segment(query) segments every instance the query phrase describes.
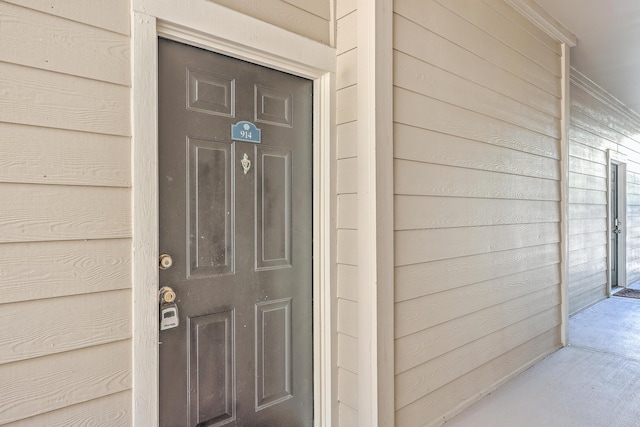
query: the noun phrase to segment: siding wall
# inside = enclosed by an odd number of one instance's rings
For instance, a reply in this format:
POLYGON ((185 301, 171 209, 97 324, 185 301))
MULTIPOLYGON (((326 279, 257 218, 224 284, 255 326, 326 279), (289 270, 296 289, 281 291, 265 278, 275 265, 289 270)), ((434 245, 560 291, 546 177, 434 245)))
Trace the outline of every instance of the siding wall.
POLYGON ((330 32, 332 28, 331 24, 330 1, 324 0, 209 0, 229 8, 306 37, 328 45, 331 43, 330 32))
POLYGON ((337 245, 338 339, 338 400, 339 422, 342 426, 358 426, 357 414, 358 402, 358 316, 357 230, 357 94, 357 13, 355 0, 336 0, 337 26, 336 46, 337 50, 337 111, 336 115, 337 127, 337 228, 337 245))
POLYGON ((627 284, 640 280, 640 147, 640 117, 627 108, 577 71, 572 69, 571 84, 571 117, 569 133, 569 238, 568 281, 570 314, 574 314, 606 297, 608 276, 607 263, 607 211, 608 207, 607 150, 619 153, 627 159, 627 219, 623 223, 627 232, 627 284))
POLYGON ((40 0, 11 0, 0 3, 0 229, 0 322, 3 326, 0 341, 0 425, 17 421, 11 426, 130 425, 131 399, 131 349, 130 74, 129 1, 40 0))
POLYGON ((396 310, 396 426, 437 425, 496 386, 560 346, 560 145, 561 47, 501 0, 396 0, 394 10, 394 106, 396 310))

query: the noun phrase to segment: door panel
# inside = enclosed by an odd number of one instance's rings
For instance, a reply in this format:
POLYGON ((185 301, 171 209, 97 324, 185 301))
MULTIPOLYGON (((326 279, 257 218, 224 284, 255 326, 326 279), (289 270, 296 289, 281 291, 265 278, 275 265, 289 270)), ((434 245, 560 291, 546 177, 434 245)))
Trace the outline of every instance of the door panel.
POLYGON ((189 179, 187 196, 189 201, 187 218, 189 223, 189 271, 187 275, 201 277, 233 272, 233 258, 234 252, 232 234, 233 227, 232 206, 232 181, 231 172, 232 148, 230 144, 191 138, 187 138, 189 153, 187 172, 189 179))
POLYGON ((234 117, 235 113, 235 80, 231 77, 192 69, 187 67, 188 85, 187 109, 205 113, 230 117, 234 117))
POLYGON ((171 41, 159 39, 159 151, 160 251, 174 258, 171 268, 160 271, 160 286, 171 286, 176 292, 180 326, 160 332, 160 417, 162 426, 215 426, 219 425, 268 426, 311 426, 313 418, 312 348, 312 144, 312 85, 311 81, 171 41), (231 126, 241 121, 251 122, 260 129, 261 143, 245 142, 231 139, 231 126))
POLYGON ((256 212, 257 223, 256 230, 256 268, 258 269, 290 267, 290 255, 291 219, 289 214, 291 210, 291 158, 290 151, 271 147, 258 147, 257 154, 258 161, 256 167, 256 193, 257 197, 256 212))
POLYGON ((235 415, 234 399, 235 395, 235 371, 233 349, 234 316, 232 310, 203 316, 189 317, 187 328, 189 334, 188 355, 188 365, 189 393, 188 398, 189 420, 187 425, 197 425, 201 423, 211 422, 215 424, 233 419, 235 415))
POLYGON ((261 303, 256 304, 256 335, 257 339, 256 354, 256 383, 257 395, 256 408, 260 409, 291 397, 292 386, 291 343, 291 298, 261 303))

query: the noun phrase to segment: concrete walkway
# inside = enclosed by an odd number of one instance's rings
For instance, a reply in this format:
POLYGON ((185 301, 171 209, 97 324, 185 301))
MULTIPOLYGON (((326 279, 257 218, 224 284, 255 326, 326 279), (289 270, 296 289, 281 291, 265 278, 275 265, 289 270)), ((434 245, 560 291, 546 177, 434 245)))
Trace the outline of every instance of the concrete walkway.
POLYGON ((554 353, 446 423, 446 427, 640 427, 640 299, 612 297, 597 304, 576 315, 569 322, 569 339, 570 345, 554 353))

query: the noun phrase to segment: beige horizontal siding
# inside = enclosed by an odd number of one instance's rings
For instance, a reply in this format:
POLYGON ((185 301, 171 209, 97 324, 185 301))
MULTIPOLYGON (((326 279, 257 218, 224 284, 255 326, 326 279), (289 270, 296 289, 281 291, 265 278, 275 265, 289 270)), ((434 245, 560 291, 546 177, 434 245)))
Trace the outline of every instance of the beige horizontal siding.
POLYGON ((330 12, 331 2, 327 0, 252 0, 237 1, 231 0, 211 0, 224 6, 244 14, 261 20, 292 32, 325 44, 330 44, 329 32, 330 28, 330 12))
POLYGON ((39 427, 43 426, 52 427, 67 427, 71 425, 100 425, 112 427, 126 427, 131 426, 131 414, 129 409, 131 398, 131 392, 128 390, 100 398, 94 399, 84 403, 67 407, 38 416, 28 418, 11 424, 11 427, 39 427))
POLYGON ((336 25, 337 30, 336 47, 338 58, 349 51, 357 48, 357 10, 350 11, 338 19, 336 25))
MULTIPOLYGON (((561 77, 561 65, 559 59, 560 54, 557 43, 551 46, 541 43, 540 39, 525 31, 523 32, 520 26, 523 22, 515 23, 508 19, 486 2, 474 0, 437 0, 440 4, 476 26, 484 32, 505 44, 524 57, 558 77, 561 77)), ((533 30, 532 27, 528 28, 538 34, 541 32, 533 30)), ((499 9, 504 13, 505 8, 499 9)), ((509 16, 513 19, 513 13, 509 16)), ((495 2, 492 6, 497 7, 495 2)))
POLYGON ((342 264, 337 265, 337 280, 339 284, 337 292, 338 294, 338 298, 356 302, 358 300, 357 289, 358 273, 357 266, 342 264))
POLYGON ((357 7, 357 0, 335 0, 336 14, 336 18, 338 20, 355 11, 357 7))
POLYGON ((358 78, 357 19, 356 0, 338 0, 336 4, 336 46, 337 50, 336 97, 336 116, 337 130, 336 153, 337 160, 336 173, 337 208, 337 354, 338 361, 337 378, 338 422, 340 426, 358 425, 358 225, 357 146, 358 108, 357 104, 358 78))
POLYGON ((518 175, 510 175, 501 173, 460 168, 397 159, 394 165, 396 194, 423 196, 437 196, 483 198, 536 200, 543 201, 556 201, 560 200, 559 186, 556 180, 546 180, 518 175))
POLYGON ((640 117, 631 112, 578 73, 573 72, 571 90, 571 119, 569 133, 569 226, 569 269, 568 282, 570 314, 574 314, 607 296, 608 271, 607 260, 608 253, 607 214, 608 207, 607 149, 623 154, 627 160, 627 210, 626 214, 627 250, 627 284, 640 279, 640 260, 630 254, 637 253, 640 243, 636 238, 640 233, 640 217, 636 216, 640 206, 640 199, 634 195, 639 192, 636 183, 640 178, 640 137, 640 117))
POLYGON ((482 57, 424 27, 413 21, 411 16, 406 17, 399 15, 394 15, 394 35, 397 50, 414 57, 420 58, 429 63, 494 91, 537 109, 556 118, 560 118, 560 107, 554 101, 557 97, 530 83, 521 79, 516 75, 502 68, 498 68, 482 57), (451 61, 451 57, 455 57, 455 61, 451 61), (413 42, 420 39, 420 43, 413 42))
POLYGON ((131 239, 110 239, 108 240, 84 240, 51 242, 47 241, 28 243, 7 243, 0 245, 0 271, 2 271, 2 280, 0 284, 0 304, 98 292, 131 288, 131 239))
POLYGON ((345 193, 338 196, 337 211, 338 209, 337 220, 337 228, 345 230, 353 230, 357 229, 357 202, 358 198, 357 194, 349 193, 345 193))
POLYGON ((358 342, 357 338, 344 334, 340 334, 338 337, 338 366, 343 369, 345 369, 355 374, 358 374, 358 347, 357 349, 358 342))
POLYGON ((568 251, 578 250, 582 250, 596 246, 601 245, 603 241, 606 241, 606 232, 598 231, 593 232, 587 231, 586 232, 572 236, 568 244, 568 251))
POLYGON ((339 265, 345 265, 356 266, 358 265, 357 258, 357 230, 343 229, 337 229, 337 261, 339 265))
POLYGON ((350 408, 355 413, 351 415, 357 417, 358 403, 358 379, 357 375, 347 370, 341 369, 339 373, 338 382, 338 398, 340 405, 344 405, 350 408))
MULTIPOLYGON (((570 267, 586 263, 593 259, 600 259, 607 256, 607 248, 605 243, 601 242, 600 245, 573 251, 569 251, 568 256, 568 266, 570 267)), ((570 281, 568 286, 572 286, 570 281)))
POLYGON ((554 159, 514 149, 508 152, 510 161, 505 163, 505 151, 502 146, 489 142, 474 141, 466 138, 415 127, 400 124, 396 124, 394 128, 394 135, 396 142, 394 146, 394 157, 398 159, 417 161, 460 167, 470 169, 492 171, 517 175, 558 180, 560 176, 558 162, 554 159), (423 149, 428 142, 428 150, 423 149))
POLYGON ((129 1, 95 0, 88 2, 85 0, 67 0, 63 1, 53 0, 4 0, 8 3, 19 5, 72 21, 90 25, 99 28, 108 30, 125 35, 130 35, 130 20, 129 15, 130 5, 129 1))
POLYGON ((80 23, 61 19, 46 13, 6 3, 0 3, 0 57, 1 61, 54 71, 128 86, 130 82, 130 41, 127 35, 118 34, 111 31, 80 23), (100 49, 100 46, 109 47, 100 49))
POLYGON ((350 194, 357 194, 357 157, 350 157, 352 158, 340 159, 337 162, 337 192, 339 195, 350 194))
MULTIPOLYGON (((531 289, 537 289, 537 282, 549 283, 555 286, 560 282, 558 268, 555 264, 533 270, 515 274, 484 282, 406 301, 398 304, 399 315, 396 321, 396 328, 400 330, 414 328, 416 323, 422 322, 424 329, 397 339, 396 344, 396 372, 400 373, 454 349, 446 342, 455 342, 461 338, 460 331, 467 330, 466 327, 456 327, 462 324, 474 325, 483 325, 491 319, 498 322, 495 311, 518 307, 531 300, 531 289), (469 300, 468 304, 458 304, 461 299, 469 300), (438 309, 447 306, 448 310, 438 309)), ((483 327, 476 334, 490 333, 491 329, 483 327)))
MULTIPOLYGON (((496 332, 473 341, 446 354, 396 376, 396 406, 400 414, 404 407, 425 395, 447 384, 453 380, 471 371, 538 336, 560 325, 559 305, 559 297, 549 300, 547 294, 542 304, 550 309, 537 313, 538 307, 525 304, 528 315, 527 319, 502 328, 496 332)), ((556 297, 559 292, 555 291, 556 297)))
POLYGON ((338 405, 338 410, 339 414, 338 417, 338 421, 340 426, 354 426, 358 425, 358 415, 357 410, 347 405, 340 401, 338 405))
POLYGON ((357 302, 339 298, 337 311, 338 315, 338 333, 347 335, 354 338, 358 337, 357 305, 357 302))
POLYGON ((11 204, 0 204, 0 217, 4 219, 0 224, 0 243, 63 240, 113 238, 126 238, 131 236, 130 211, 130 193, 128 189, 101 187, 59 186, 20 184, 0 184, 0 200, 12 200, 11 204))
POLYGON ((559 150, 557 146, 557 139, 525 129, 486 115, 481 112, 472 111, 468 109, 423 96, 401 88, 397 88, 394 92, 394 119, 397 123, 426 129, 472 140, 489 143, 554 159, 559 159, 559 150), (492 129, 500 128, 501 132, 499 139, 492 135, 492 129), (424 110, 431 113, 427 116, 423 115, 424 110), (460 125, 465 122, 465 126, 460 125))
POLYGON ((576 286, 574 284, 587 280, 593 276, 607 270, 607 257, 602 257, 604 258, 589 260, 591 261, 580 264, 570 265, 568 273, 571 278, 572 286, 576 286))
POLYGON ((568 307, 570 313, 576 313, 592 305, 606 297, 607 275, 606 270, 600 272, 582 280, 572 281, 568 287, 568 292, 571 296, 568 307))
POLYGON ((458 228, 444 228, 402 231, 396 231, 395 236, 395 253, 398 261, 395 266, 409 265, 486 253, 538 246, 559 242, 558 223, 545 223, 539 224, 531 223, 526 224, 491 226, 481 226, 458 228), (439 242, 444 243, 439 245, 432 242, 439 242))
POLYGON ((336 121, 338 126, 347 124, 351 122, 355 122, 357 118, 357 110, 356 106, 357 98, 357 85, 352 85, 339 90, 338 91, 336 97, 336 121))
POLYGON ((0 314, 0 323, 5 324, 16 323, 20 325, 20 335, 11 337, 4 336, 0 338, 0 364, 33 358, 111 342, 125 340, 131 337, 131 309, 129 303, 131 299, 130 289, 110 292, 71 296, 49 300, 43 299, 12 304, 4 307, 0 314), (50 313, 55 313, 54 319, 50 313), (66 331, 65 335, 59 332, 66 331))
POLYGON ((396 52, 394 56, 394 79, 396 86, 427 96, 474 111, 481 111, 485 114, 539 133, 557 138, 560 133, 560 125, 559 120, 508 97, 497 93, 490 89, 484 88, 462 77, 456 76, 442 69, 400 52, 396 52))
POLYGON ((3 92, 0 102, 0 121, 12 123, 122 136, 130 136, 130 121, 129 88, 123 86, 12 64, 0 62, 0 88, 3 92))
POLYGON ((0 386, 0 411, 3 424, 25 418, 25 414, 32 416, 59 409, 130 389, 131 385, 131 344, 129 339, 117 342, 8 364, 0 365, 0 377, 4 378, 0 386))
POLYGON ((340 123, 337 129, 337 141, 336 146, 337 158, 340 159, 352 158, 357 156, 357 122, 355 121, 340 123))
MULTIPOLYGON (((395 1, 394 36, 394 132, 395 248, 396 426, 436 425, 499 383, 512 376, 559 346, 560 304, 560 85, 561 61, 560 48, 503 2, 462 0, 395 1)), ((575 209, 571 218, 579 221, 592 207, 575 209)), ((575 197, 587 197, 584 191, 575 197)))
POLYGON ((560 249, 556 243, 544 246, 515 249, 470 256, 396 267, 396 301, 401 301, 458 287, 471 285, 544 266, 557 264, 560 249))
POLYGON ((488 5, 501 15, 521 29, 536 40, 544 45, 548 49, 554 52, 558 55, 561 55, 561 47, 558 42, 545 32, 541 32, 537 24, 531 21, 513 8, 508 3, 503 0, 481 0, 488 5))
POLYGON ((573 172, 569 172, 569 184, 570 188, 584 189, 605 192, 607 187, 606 183, 607 181, 605 177, 597 177, 573 172))
POLYGON ((20 125, 8 123, 0 123, 0 133, 3 137, 3 148, 0 152, 0 182, 69 185, 127 187, 131 186, 130 137, 117 136, 20 125))
MULTIPOLYGON (((440 349, 438 345, 432 351, 444 354, 473 340, 474 334, 477 334, 476 338, 489 334, 491 330, 498 330, 509 324, 511 316, 515 316, 520 320, 525 320, 533 314, 527 314, 527 306, 539 302, 544 310, 548 306, 543 302, 558 293, 554 289, 559 283, 557 273, 554 275, 547 274, 536 276, 544 279, 547 286, 542 291, 540 286, 534 283, 524 296, 507 299, 485 297, 483 303, 470 303, 468 307, 453 310, 457 315, 453 315, 439 324, 441 315, 431 315, 429 309, 436 307, 429 302, 441 298, 441 293, 397 304, 398 315, 396 319, 396 338, 409 342, 425 344, 423 340, 426 336, 438 336, 444 340, 444 335, 451 334, 449 340, 457 344, 448 350, 444 341, 440 349), (533 295, 532 288, 541 294, 540 298, 533 295), (449 331, 443 335, 443 331, 449 331), (459 333, 465 330, 465 334, 459 333)), ((554 269, 549 268, 546 273, 553 273, 554 269)))
POLYGON ((338 56, 336 62, 337 71, 336 78, 336 86, 338 90, 357 84, 357 49, 354 48, 343 53, 338 56))
MULTIPOLYGON (((397 14, 460 46, 462 46, 491 63, 496 67, 504 70, 510 73, 558 98, 560 94, 560 86, 559 73, 549 71, 539 64, 507 45, 505 41, 495 37, 477 26, 477 22, 471 23, 435 1, 400 0, 394 3, 394 9, 397 14)), ((485 14, 476 18, 483 22, 487 22, 496 15, 488 10, 485 14)), ((511 35, 512 38, 524 38, 526 33, 522 31, 514 30, 511 35)), ((498 19, 502 26, 507 26, 508 22, 504 17, 498 19)), ((539 42, 538 46, 543 47, 539 42)))
POLYGON ((396 230, 406 230, 440 228, 485 226, 538 223, 559 222, 560 218, 558 203, 554 201, 520 200, 506 199, 473 199, 454 197, 420 196, 397 195, 395 199, 397 214, 395 218, 396 230))
POLYGON ((552 329, 503 354, 502 356, 492 360, 461 376, 406 406, 396 414, 396 426, 425 426, 425 420, 437 420, 437 425, 442 422, 443 415, 452 410, 456 412, 461 410, 480 397, 487 393, 487 384, 491 385, 488 389, 492 389, 506 381, 515 372, 521 372, 546 355, 539 355, 539 348, 551 348, 558 344, 559 333, 556 329, 552 329), (529 360, 528 364, 522 365, 522 360, 529 360))
POLYGON ((4 94, 0 99, 0 196, 5 202, 0 209, 0 318, 7 332, 0 339, 0 425, 31 426, 105 425, 131 426, 131 249, 130 32, 129 1, 96 1, 14 0, 0 3, 0 91, 4 94))

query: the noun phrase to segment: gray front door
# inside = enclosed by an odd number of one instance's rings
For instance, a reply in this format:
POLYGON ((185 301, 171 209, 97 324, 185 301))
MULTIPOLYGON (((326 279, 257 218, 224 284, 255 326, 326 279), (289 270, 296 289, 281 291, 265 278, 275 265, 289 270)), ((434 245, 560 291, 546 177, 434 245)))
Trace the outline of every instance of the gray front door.
POLYGON ((160 286, 169 286, 175 291, 180 326, 160 332, 160 417, 162 426, 311 426, 313 417, 312 262, 312 87, 311 81, 168 40, 159 39, 159 147, 160 253, 172 257, 172 267, 160 271, 160 286))

